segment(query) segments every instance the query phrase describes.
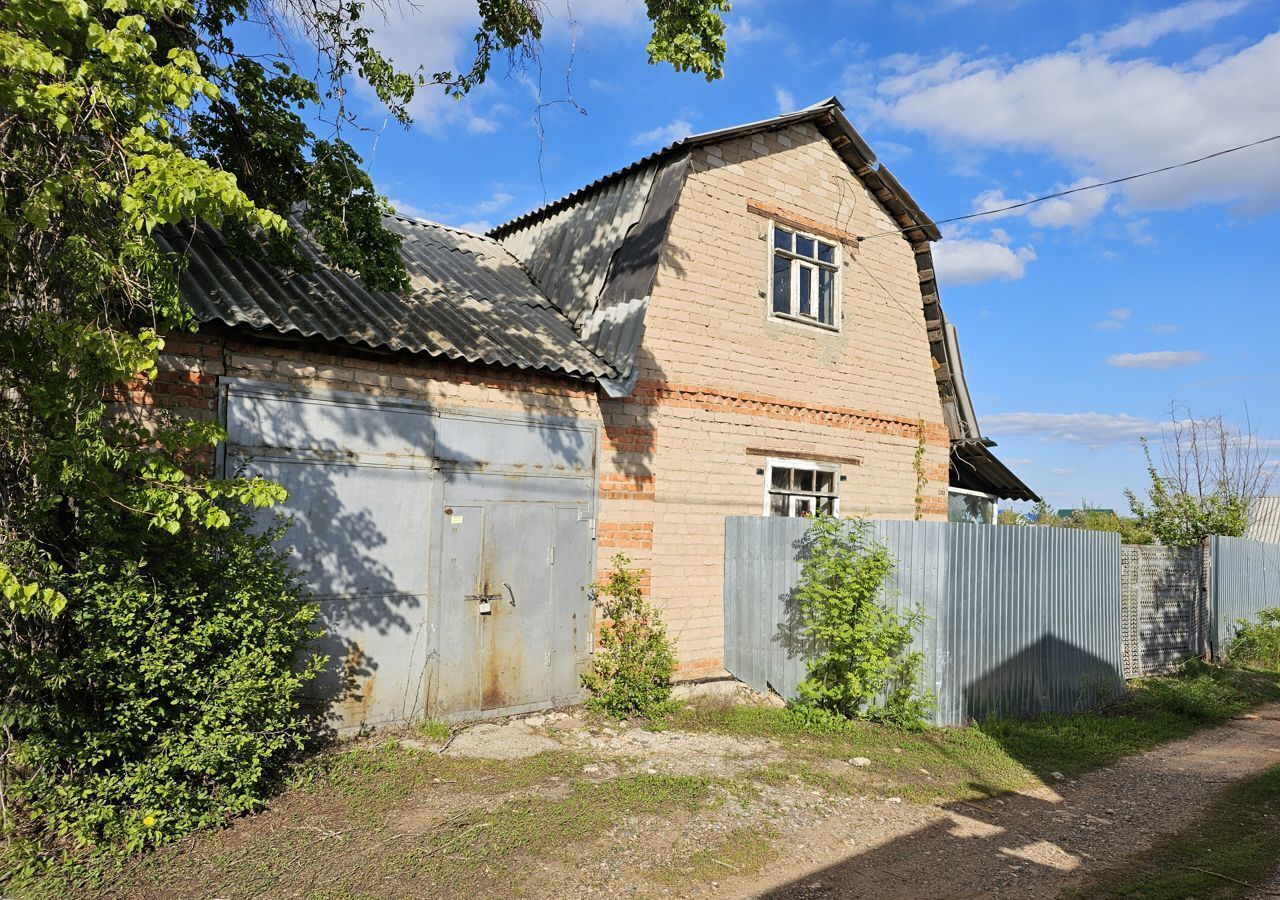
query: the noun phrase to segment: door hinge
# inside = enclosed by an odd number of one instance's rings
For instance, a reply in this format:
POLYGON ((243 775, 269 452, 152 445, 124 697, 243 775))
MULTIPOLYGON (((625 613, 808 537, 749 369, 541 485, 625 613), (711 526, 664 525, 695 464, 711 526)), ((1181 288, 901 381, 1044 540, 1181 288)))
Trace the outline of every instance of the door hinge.
POLYGON ((548 547, 547 560, 548 565, 554 565, 556 558, 556 549, 555 545, 551 545, 548 547))

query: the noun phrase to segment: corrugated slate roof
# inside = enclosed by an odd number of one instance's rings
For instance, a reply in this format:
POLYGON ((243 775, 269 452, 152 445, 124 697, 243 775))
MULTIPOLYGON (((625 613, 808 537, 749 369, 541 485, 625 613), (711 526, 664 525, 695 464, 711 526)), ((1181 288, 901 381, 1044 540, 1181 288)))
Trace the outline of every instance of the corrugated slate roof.
POLYGON ((1269 496, 1256 499, 1252 504, 1249 515, 1249 525, 1245 533, 1245 537, 1259 541, 1275 543, 1280 543, 1280 496, 1269 496))
POLYGON ((289 272, 234 252, 215 228, 184 225, 158 236, 163 246, 186 257, 188 264, 182 278, 183 295, 200 319, 389 349, 419 352, 472 362, 561 372, 576 376, 611 377, 618 373, 580 340, 571 322, 538 287, 516 258, 494 239, 440 225, 392 216, 385 219, 386 226, 402 237, 401 253, 411 279, 407 294, 367 290, 355 276, 329 265, 298 221, 292 223, 301 236, 301 251, 315 265, 312 273, 289 272))
POLYGON ((1028 487, 990 451, 991 442, 979 439, 952 440, 950 465, 952 475, 951 484, 956 487, 977 491, 1005 499, 1033 501, 1039 502, 1041 498, 1028 487))

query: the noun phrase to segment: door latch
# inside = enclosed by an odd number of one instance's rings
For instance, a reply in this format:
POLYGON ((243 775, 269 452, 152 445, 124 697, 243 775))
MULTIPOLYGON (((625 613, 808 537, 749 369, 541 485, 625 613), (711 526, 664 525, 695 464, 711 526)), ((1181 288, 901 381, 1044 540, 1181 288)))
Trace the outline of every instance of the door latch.
POLYGON ((467 595, 464 599, 469 602, 477 602, 479 605, 479 615, 492 615, 493 603, 502 599, 502 594, 474 594, 472 595, 467 595))

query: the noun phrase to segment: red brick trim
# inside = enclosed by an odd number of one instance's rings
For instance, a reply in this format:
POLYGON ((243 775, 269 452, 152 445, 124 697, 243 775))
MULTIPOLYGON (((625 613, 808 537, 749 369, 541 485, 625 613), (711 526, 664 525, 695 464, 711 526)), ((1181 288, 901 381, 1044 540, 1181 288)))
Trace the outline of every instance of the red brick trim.
POLYGON ((653 546, 653 533, 654 527, 652 522, 632 523, 617 523, 599 522, 597 530, 597 543, 600 548, 628 550, 642 549, 651 550, 653 546))
MULTIPOLYGON (((712 388, 653 381, 640 381, 634 391, 632 400, 647 405, 693 408, 705 411, 750 415, 915 439, 920 425, 918 420, 894 415, 840 407, 811 405, 766 395, 727 391, 712 388)), ((949 446, 949 434, 943 422, 924 422, 926 443, 944 447, 949 446)))
POLYGON ((861 238, 853 234, 810 218, 781 209, 749 198, 746 203, 748 212, 768 218, 780 224, 838 241, 856 248, 861 238))
POLYGON ((611 474, 602 474, 600 480, 600 490, 599 494, 602 499, 635 500, 653 500, 655 496, 655 478, 651 475, 611 474))

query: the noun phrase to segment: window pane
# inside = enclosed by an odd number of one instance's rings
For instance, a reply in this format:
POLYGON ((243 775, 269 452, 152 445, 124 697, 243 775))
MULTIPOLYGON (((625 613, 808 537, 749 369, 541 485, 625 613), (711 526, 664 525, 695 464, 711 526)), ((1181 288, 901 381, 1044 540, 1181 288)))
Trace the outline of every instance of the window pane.
POLYGON ((818 269, 818 275, 819 281, 817 307, 817 319, 826 324, 834 324, 834 296, 835 274, 834 270, 818 269))
POLYGON ((818 510, 828 515, 834 515, 834 503, 833 498, 828 497, 818 499, 817 504, 818 510))
POLYGON ((812 238, 805 237, 801 235, 795 235, 795 252, 799 255, 812 258, 815 254, 814 241, 812 238))
POLYGON ((829 494, 833 493, 834 472, 823 472, 819 471, 816 476, 816 491, 819 493, 825 493, 829 494))
POLYGON ((798 469, 794 471, 795 486, 796 490, 811 492, 814 490, 814 470, 808 470, 798 469))
POLYGON ((773 279, 772 308, 775 313, 791 314, 791 260, 775 254, 774 260, 773 279))
POLYGON ((802 265, 798 266, 798 284, 797 315, 812 316, 812 280, 813 270, 811 266, 802 265))
POLYGON ((791 499, 792 503, 792 515, 799 517, 811 517, 814 513, 814 499, 810 497, 793 496, 791 499))
POLYGON ((788 495, 777 494, 779 495, 771 495, 770 500, 770 516, 782 516, 784 517, 789 515, 788 495))
POLYGON ((774 467, 771 472, 771 487, 777 489, 787 489, 791 486, 790 481, 791 470, 786 468, 774 467))
POLYGON ((823 242, 818 242, 818 259, 822 262, 834 264, 835 260, 835 250, 834 246, 823 242))
POLYGON ((774 243, 776 248, 792 251, 792 232, 775 226, 774 231, 774 243))

